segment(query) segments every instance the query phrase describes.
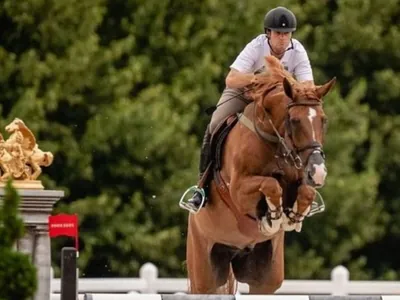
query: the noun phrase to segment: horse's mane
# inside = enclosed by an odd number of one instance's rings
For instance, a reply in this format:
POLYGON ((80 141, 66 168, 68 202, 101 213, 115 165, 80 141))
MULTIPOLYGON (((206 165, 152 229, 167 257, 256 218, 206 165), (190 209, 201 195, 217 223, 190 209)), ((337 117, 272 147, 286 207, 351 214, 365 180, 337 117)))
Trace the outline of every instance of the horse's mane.
POLYGON ((265 57, 265 58, 267 69, 266 73, 267 77, 269 75, 271 80, 277 80, 282 81, 285 77, 290 83, 294 84, 298 81, 293 77, 291 73, 286 70, 277 58, 271 55, 265 57))
POLYGON ((281 86, 283 90, 283 82, 285 78, 292 85, 296 95, 300 98, 304 98, 310 100, 320 100, 316 93, 316 89, 315 85, 308 82, 303 83, 298 81, 293 77, 291 73, 287 71, 276 57, 271 55, 265 57, 266 68, 265 72, 259 74, 257 78, 257 82, 253 86, 253 90, 251 93, 252 96, 261 95, 265 94, 267 90, 269 90, 277 86, 281 86))

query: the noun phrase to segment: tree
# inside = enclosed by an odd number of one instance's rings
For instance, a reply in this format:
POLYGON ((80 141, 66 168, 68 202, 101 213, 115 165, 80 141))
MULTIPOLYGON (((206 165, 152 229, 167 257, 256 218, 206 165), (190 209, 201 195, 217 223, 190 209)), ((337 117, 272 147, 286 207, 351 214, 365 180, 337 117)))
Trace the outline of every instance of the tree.
MULTIPOLYGON (((320 191, 327 205, 325 213, 306 219, 302 234, 292 233, 287 234, 287 277, 317 278, 329 276, 329 272, 336 264, 346 264, 355 279, 399 277, 395 270, 400 262, 392 260, 393 253, 390 247, 399 239, 398 221, 393 217, 399 210, 397 203, 399 191, 395 185, 398 159, 397 150, 398 107, 399 55, 395 42, 399 37, 398 23, 400 6, 397 0, 389 0, 382 9, 374 1, 269 1, 190 1, 96 0, 80 1, 30 0, 22 2, 3 0, 0 10, 0 22, 7 31, 0 35, 2 70, 0 77, 2 127, 15 117, 21 117, 35 133, 42 148, 54 152, 55 160, 42 177, 47 188, 63 188, 67 197, 57 205, 57 210, 79 213, 81 231, 80 268, 85 276, 136 276, 141 263, 151 261, 159 266, 161 276, 184 276, 185 244, 187 213, 178 207, 179 198, 186 189, 197 181, 197 168, 200 144, 209 117, 202 112, 205 108, 216 103, 224 86, 224 78, 233 60, 248 41, 262 32, 262 20, 267 10, 278 5, 290 7, 296 14, 299 26, 295 35, 308 50, 317 83, 322 83, 334 76, 338 77, 337 88, 324 101, 329 120, 326 150, 329 172, 327 185, 320 191), (387 255, 383 258, 376 254, 377 247, 384 247, 387 255)), ((58 253, 53 253, 54 265, 58 264, 58 253)))
POLYGON ((15 251, 13 248, 16 242, 24 236, 24 225, 22 220, 19 215, 18 208, 20 200, 18 193, 12 186, 10 179, 5 188, 5 195, 0 208, 0 299, 4 300, 13 299, 29 299, 35 294, 37 287, 37 275, 35 266, 32 263, 28 255, 15 251))
MULTIPOLYGON (((347 225, 347 233, 343 234, 342 225, 337 228, 338 239, 345 241, 347 234, 349 241, 347 255, 340 262, 349 265, 353 278, 363 279, 372 278, 399 279, 398 267, 400 263, 393 260, 393 244, 398 240, 397 219, 392 217, 396 210, 396 201, 398 193, 396 185, 390 185, 391 179, 396 178, 395 172, 396 156, 392 155, 395 144, 396 130, 399 122, 397 114, 399 106, 397 102, 399 74, 398 53, 394 41, 398 39, 400 34, 398 23, 400 16, 400 1, 389 1, 383 10, 375 1, 330 1, 326 2, 308 1, 298 11, 304 27, 302 36, 307 44, 312 50, 311 58, 318 71, 325 79, 335 75, 339 77, 340 86, 339 93, 350 100, 350 105, 346 107, 344 103, 336 104, 340 118, 339 124, 332 124, 329 138, 335 145, 329 144, 326 149, 335 150, 330 159, 337 167, 346 170, 351 167, 353 174, 338 173, 337 182, 342 181, 346 184, 329 191, 331 184, 326 190, 326 195, 335 203, 346 201, 346 205, 341 204, 340 213, 336 217, 336 223, 342 224, 349 216, 354 220, 347 225), (352 133, 353 129, 357 130, 350 143, 340 139, 352 133), (340 159, 344 153, 350 160, 344 161, 340 159), (388 255, 381 255, 381 249, 387 249, 388 255), (361 113, 365 116, 364 121, 356 117, 361 113), (343 209, 347 209, 348 217, 344 217, 343 209), (348 187, 354 192, 348 192, 348 187)), ((335 246, 335 251, 331 251, 337 258, 341 252, 337 252, 335 246)), ((332 260, 331 265, 340 261, 332 260)), ((335 113, 329 115, 336 117, 335 113)))

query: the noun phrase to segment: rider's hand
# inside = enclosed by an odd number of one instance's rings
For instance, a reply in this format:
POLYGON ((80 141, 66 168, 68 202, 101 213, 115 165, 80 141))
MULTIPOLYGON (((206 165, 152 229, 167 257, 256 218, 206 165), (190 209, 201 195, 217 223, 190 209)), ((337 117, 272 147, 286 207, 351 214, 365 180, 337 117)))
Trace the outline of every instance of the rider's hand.
POLYGON ((254 73, 253 77, 250 82, 250 85, 254 85, 258 83, 260 83, 261 75, 255 74, 254 73))

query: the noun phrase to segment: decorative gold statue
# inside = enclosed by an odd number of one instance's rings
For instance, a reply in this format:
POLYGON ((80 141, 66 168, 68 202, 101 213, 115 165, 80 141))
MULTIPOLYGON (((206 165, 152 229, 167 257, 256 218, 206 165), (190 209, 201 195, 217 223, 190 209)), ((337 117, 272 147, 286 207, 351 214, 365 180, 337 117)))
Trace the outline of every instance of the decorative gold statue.
POLYGON ((40 166, 50 166, 53 161, 53 154, 50 152, 45 152, 38 148, 35 137, 31 131, 21 119, 15 118, 10 124, 5 127, 6 130, 10 135, 6 141, 0 132, 0 167, 2 171, 0 178, 0 186, 4 186, 4 184, 10 177, 13 179, 13 183, 16 187, 25 188, 43 189, 43 186, 39 180, 37 180, 42 171, 40 166))

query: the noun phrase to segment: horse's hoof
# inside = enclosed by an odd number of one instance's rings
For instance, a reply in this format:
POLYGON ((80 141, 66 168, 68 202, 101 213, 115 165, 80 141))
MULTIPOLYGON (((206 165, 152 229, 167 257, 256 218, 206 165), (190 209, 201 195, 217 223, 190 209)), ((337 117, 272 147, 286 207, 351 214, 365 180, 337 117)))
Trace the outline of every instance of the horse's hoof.
POLYGON ((281 229, 282 219, 282 218, 275 220, 268 220, 266 216, 263 216, 261 220, 259 222, 259 229, 262 234, 267 236, 272 235, 276 233, 281 229))

